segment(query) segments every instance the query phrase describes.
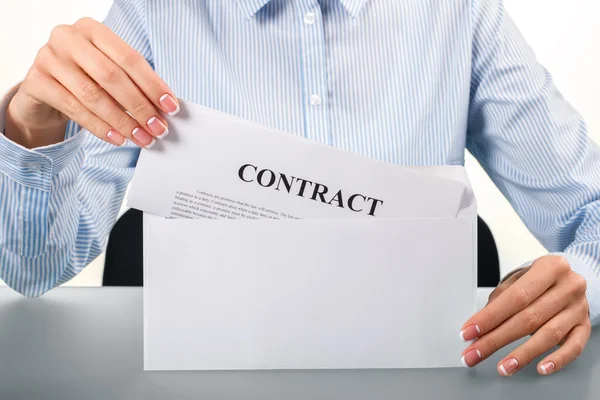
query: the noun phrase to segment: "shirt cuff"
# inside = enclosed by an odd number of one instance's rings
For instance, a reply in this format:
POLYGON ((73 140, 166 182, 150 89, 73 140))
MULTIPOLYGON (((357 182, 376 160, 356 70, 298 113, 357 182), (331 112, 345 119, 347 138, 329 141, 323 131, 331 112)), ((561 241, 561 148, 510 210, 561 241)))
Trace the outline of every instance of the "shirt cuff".
POLYGON ((58 174, 62 169, 72 161, 83 142, 84 136, 79 132, 63 142, 33 149, 28 149, 10 140, 4 135, 6 110, 10 102, 19 89, 20 83, 6 93, 0 102, 0 173, 4 174, 10 179, 22 185, 48 191, 50 190, 52 178, 58 174))

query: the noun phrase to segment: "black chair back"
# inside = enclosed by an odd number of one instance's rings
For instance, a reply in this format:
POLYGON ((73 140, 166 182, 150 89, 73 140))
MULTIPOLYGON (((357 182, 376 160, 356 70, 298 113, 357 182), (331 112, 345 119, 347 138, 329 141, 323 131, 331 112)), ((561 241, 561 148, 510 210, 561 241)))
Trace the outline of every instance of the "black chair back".
MULTIPOLYGON (((130 209, 122 215, 113 228, 110 235, 107 247, 103 280, 103 286, 143 286, 143 236, 142 231, 143 221, 142 212, 135 209, 130 209)), ((478 219, 478 287, 496 287, 500 279, 500 272, 498 252, 494 238, 488 226, 479 216, 478 219)))

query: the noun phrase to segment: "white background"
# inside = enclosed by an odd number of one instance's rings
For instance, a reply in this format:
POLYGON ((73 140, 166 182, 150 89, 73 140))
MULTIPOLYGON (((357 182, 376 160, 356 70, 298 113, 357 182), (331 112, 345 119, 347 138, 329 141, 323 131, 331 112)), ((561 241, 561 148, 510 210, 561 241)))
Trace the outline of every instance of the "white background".
MULTIPOLYGON (((551 72, 559 89, 587 120, 591 136, 600 143, 600 24, 596 23, 600 4, 595 0, 505 0, 506 6, 541 61, 551 72)), ((37 51, 46 41, 52 28, 58 24, 72 23, 82 16, 89 16, 98 20, 104 19, 112 0, 0 0, 0 91, 4 91, 23 78, 37 51)), ((545 250, 527 230, 506 201, 474 160, 468 155, 467 166, 479 202, 480 214, 490 225, 499 247, 502 272, 505 273, 526 261, 544 254, 545 250)), ((101 257, 68 284, 100 286, 104 258, 101 257)))

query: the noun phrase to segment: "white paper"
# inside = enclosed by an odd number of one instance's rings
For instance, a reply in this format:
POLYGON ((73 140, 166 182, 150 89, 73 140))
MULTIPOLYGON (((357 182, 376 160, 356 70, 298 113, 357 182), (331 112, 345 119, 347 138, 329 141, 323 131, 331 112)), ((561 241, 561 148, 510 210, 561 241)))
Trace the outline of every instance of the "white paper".
POLYGON ((464 346, 456 332, 474 310, 473 251, 473 223, 469 218, 435 219, 278 220, 155 220, 149 223, 146 277, 146 370, 407 368, 460 366, 460 355, 464 346))
POLYGON ((463 167, 401 167, 370 159, 260 126, 197 105, 182 103, 182 113, 169 121, 171 134, 150 151, 142 150, 129 196, 129 206, 144 210, 144 304, 145 370, 204 369, 384 368, 460 366, 461 343, 456 332, 476 308, 476 203, 463 167), (251 166, 245 169, 240 180, 240 167, 247 164, 273 172, 280 189, 258 185, 251 166), (201 218, 193 221, 169 220, 162 218, 201 218), (298 177, 308 181, 302 194, 298 177), (301 293, 298 282, 306 282, 301 293), (365 292, 373 296, 354 297, 365 292), (349 199, 356 198, 351 210, 349 199))
POLYGON ((182 112, 169 120, 171 134, 150 150, 142 150, 128 197, 128 206, 163 217, 186 218, 325 218, 456 217, 466 185, 456 181, 364 157, 332 147, 315 143, 292 134, 281 132, 194 104, 182 103, 182 112))

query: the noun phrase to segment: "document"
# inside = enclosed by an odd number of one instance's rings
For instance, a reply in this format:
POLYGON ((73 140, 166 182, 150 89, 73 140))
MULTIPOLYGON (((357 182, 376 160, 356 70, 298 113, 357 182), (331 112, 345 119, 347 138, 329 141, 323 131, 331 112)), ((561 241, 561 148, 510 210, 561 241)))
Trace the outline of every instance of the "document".
POLYGON ((457 330, 476 309, 476 202, 463 166, 400 167, 306 140, 294 134, 281 132, 183 101, 181 115, 169 119, 171 134, 150 151, 142 150, 130 191, 128 205, 144 211, 144 369, 151 370, 308 369, 459 367, 463 346, 457 330))
POLYGON ((361 218, 456 217, 465 188, 465 184, 408 168, 394 165, 307 140, 296 135, 278 131, 191 103, 182 103, 182 110, 177 117, 169 119, 170 135, 160 141, 150 151, 142 150, 128 197, 128 206, 163 217, 180 218, 235 219, 326 218, 361 218))

